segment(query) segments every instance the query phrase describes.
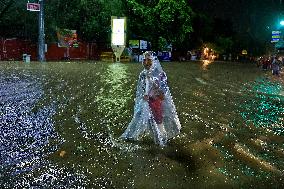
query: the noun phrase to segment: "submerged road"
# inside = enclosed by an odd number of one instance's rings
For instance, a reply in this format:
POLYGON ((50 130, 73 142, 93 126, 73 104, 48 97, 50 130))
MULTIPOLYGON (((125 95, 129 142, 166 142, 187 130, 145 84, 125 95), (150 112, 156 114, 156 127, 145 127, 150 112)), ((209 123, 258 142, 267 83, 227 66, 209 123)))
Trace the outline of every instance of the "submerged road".
POLYGON ((132 117, 137 79, 142 66, 137 63, 118 64, 105 62, 49 62, 42 64, 35 62, 27 64, 20 62, 0 62, 0 187, 5 188, 189 188, 252 188, 283 188, 284 152, 284 99, 283 84, 269 74, 262 71, 252 64, 225 62, 194 61, 178 63, 179 62, 161 63, 167 75, 170 88, 182 127, 181 134, 170 142, 167 147, 162 149, 154 144, 153 140, 147 136, 138 142, 127 142, 119 139, 132 117))

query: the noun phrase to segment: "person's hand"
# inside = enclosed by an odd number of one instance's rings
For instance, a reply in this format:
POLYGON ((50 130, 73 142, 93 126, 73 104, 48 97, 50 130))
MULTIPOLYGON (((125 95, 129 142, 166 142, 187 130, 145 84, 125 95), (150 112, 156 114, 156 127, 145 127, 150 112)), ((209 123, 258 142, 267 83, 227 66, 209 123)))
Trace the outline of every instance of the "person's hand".
POLYGON ((160 96, 158 96, 160 100, 164 100, 165 99, 165 95, 162 93, 160 94, 158 95, 160 96))
POLYGON ((149 100, 149 96, 148 95, 144 95, 143 98, 146 102, 147 101, 149 100))

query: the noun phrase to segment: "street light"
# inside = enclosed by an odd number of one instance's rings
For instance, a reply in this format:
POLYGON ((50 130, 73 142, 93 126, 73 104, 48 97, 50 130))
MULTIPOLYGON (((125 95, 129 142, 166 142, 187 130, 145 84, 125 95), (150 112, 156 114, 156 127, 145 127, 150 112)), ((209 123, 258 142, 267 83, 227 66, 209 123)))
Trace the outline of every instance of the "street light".
POLYGON ((284 26, 284 20, 281 20, 280 23, 281 26, 284 26))

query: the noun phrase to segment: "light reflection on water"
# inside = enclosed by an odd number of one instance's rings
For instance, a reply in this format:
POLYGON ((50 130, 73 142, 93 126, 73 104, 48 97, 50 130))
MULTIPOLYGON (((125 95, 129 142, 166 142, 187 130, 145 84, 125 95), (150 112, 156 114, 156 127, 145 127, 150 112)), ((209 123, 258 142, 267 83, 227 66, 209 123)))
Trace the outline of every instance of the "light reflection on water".
POLYGON ((214 62, 210 60, 202 60, 202 64, 203 62, 202 67, 205 71, 206 70, 208 66, 212 63, 214 62))
POLYGON ((250 86, 245 86, 249 89, 245 89, 248 91, 250 90, 253 94, 248 95, 254 95, 254 97, 245 101, 241 106, 242 111, 241 112, 242 116, 246 122, 253 122, 253 125, 257 127, 261 127, 272 130, 275 134, 284 135, 284 127, 283 122, 284 108, 283 104, 284 98, 281 94, 283 87, 277 83, 273 83, 269 80, 263 79, 262 80, 258 79, 257 81, 250 86))
MULTIPOLYGON (((267 187, 278 188, 284 185, 282 179, 284 155, 283 116, 284 109, 283 90, 282 86, 276 82, 271 80, 253 65, 236 63, 206 62, 166 63, 161 64, 167 73, 170 86, 182 126, 182 133, 170 142, 166 148, 162 149, 146 138, 140 142, 126 142, 118 139, 126 127, 132 116, 137 79, 142 67, 136 64, 91 63, 64 62, 60 63, 35 64, 7 63, 0 64, 1 72, 0 80, 1 88, 1 108, 9 105, 7 101, 28 103, 32 106, 24 106, 16 105, 14 111, 28 112, 24 115, 25 120, 34 119, 42 109, 54 107, 42 115, 50 121, 44 125, 46 130, 50 129, 53 132, 45 134, 45 138, 55 137, 55 142, 46 146, 48 153, 44 150, 41 156, 36 156, 36 148, 41 149, 39 145, 31 149, 31 156, 35 158, 34 164, 38 166, 16 176, 7 175, 5 171, 11 168, 11 164, 6 164, 4 170, 1 166, 0 179, 3 186, 16 188, 57 185, 58 187, 115 188, 186 188, 190 185, 195 188, 215 187, 232 188, 267 187), (4 82, 12 77, 17 79, 10 81, 11 85, 20 85, 17 89, 13 89, 4 82), (27 77, 31 84, 21 86, 27 77), (32 94, 37 98, 28 98, 32 94)), ((13 169, 24 170, 20 165, 14 165, 13 169)), ((8 152, 1 142, 1 157, 3 151, 8 152)), ((13 125, 8 123, 10 129, 18 129, 13 125)), ((32 128, 40 133, 41 128, 32 128)), ((2 120, 5 113, 1 110, 2 120)), ((11 137, 10 142, 16 145, 11 137)), ((5 137, 2 131, 1 138, 5 137)))

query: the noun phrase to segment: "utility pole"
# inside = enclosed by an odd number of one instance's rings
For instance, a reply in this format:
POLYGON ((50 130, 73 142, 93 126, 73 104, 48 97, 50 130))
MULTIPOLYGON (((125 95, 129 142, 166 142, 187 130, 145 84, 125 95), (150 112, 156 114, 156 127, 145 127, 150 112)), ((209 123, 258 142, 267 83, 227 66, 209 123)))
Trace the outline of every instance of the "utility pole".
POLYGON ((39 17, 38 30, 39 28, 38 45, 38 59, 40 62, 44 62, 45 60, 45 40, 44 23, 44 0, 39 0, 40 8, 39 17))

